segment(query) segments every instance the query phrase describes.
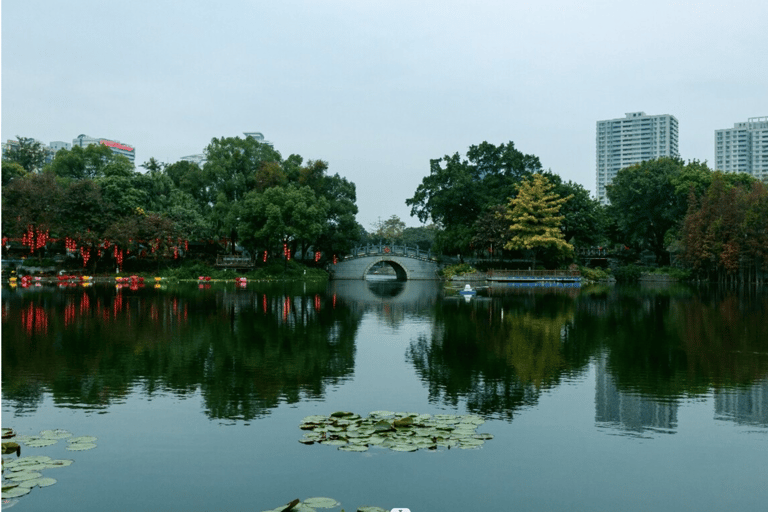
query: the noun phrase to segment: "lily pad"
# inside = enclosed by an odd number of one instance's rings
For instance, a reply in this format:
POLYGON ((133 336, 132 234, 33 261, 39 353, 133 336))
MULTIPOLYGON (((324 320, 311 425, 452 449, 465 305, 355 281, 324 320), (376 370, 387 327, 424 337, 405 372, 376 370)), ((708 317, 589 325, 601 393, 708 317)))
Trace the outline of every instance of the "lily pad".
POLYGON ((357 512, 389 512, 388 510, 380 508, 381 507, 371 506, 363 506, 365 507, 361 507, 357 508, 357 512))
POLYGON ((37 438, 37 439, 28 440, 24 443, 27 447, 34 448, 38 448, 52 445, 57 443, 56 439, 37 438))
MULTIPOLYGON (((2 498, 7 499, 19 497, 28 494, 32 488, 22 487, 19 486, 2 492, 2 498)), ((7 507, 2 507, 5 508, 7 507)))
POLYGON ((403 452, 411 452, 416 451, 420 448, 418 446, 412 445, 399 444, 392 447, 390 448, 394 451, 403 452))
POLYGON ((360 452, 368 451, 368 447, 365 445, 353 444, 349 444, 344 446, 340 446, 338 449, 343 451, 360 452))
POLYGON ((332 439, 328 440, 324 440, 320 442, 321 444, 335 446, 343 446, 347 444, 347 442, 342 440, 335 440, 332 439))
POLYGON ((46 477, 40 477, 38 478, 24 481, 19 484, 20 487, 26 487, 31 488, 37 486, 41 487, 45 487, 53 485, 58 481, 54 479, 46 477))
POLYGON ((42 477, 41 473, 30 471, 23 471, 21 472, 17 472, 12 474, 8 479, 14 482, 21 482, 26 480, 30 480, 42 477))
POLYGON ((94 443, 96 442, 98 438, 93 436, 78 436, 80 437, 75 437, 67 440, 70 443, 94 443))
POLYGON ((70 443, 66 448, 67 450, 74 451, 82 451, 91 449, 96 448, 97 445, 92 443, 70 443))
POLYGON ((57 429, 55 430, 45 430, 40 432, 40 436, 47 439, 63 439, 72 437, 72 433, 62 429, 57 429))
POLYGON ((47 469, 48 468, 52 468, 65 467, 70 465, 74 462, 73 460, 65 459, 60 459, 58 460, 52 460, 45 463, 47 469))
POLYGON ((336 507, 340 505, 340 503, 334 499, 330 498, 322 497, 315 497, 313 498, 309 498, 303 501, 302 504, 312 507, 317 508, 332 508, 336 507))
POLYGON ((379 411, 374 411, 369 414, 369 416, 377 418, 383 418, 390 417, 395 415, 395 413, 391 411, 387 411, 381 410, 379 411))

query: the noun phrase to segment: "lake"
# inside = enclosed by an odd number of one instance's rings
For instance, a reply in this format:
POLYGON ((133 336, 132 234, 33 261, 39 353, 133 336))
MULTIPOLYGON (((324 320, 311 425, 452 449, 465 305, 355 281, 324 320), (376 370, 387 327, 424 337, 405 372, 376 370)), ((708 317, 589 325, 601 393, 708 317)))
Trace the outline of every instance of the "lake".
MULTIPOLYGON (((78 286, 2 288, 2 424, 22 435, 37 435, 44 429, 63 429, 77 436, 96 436, 96 449, 70 452, 66 438, 44 448, 21 446, 21 456, 40 455, 75 461, 71 466, 40 471, 58 482, 6 502, 20 511, 266 511, 293 500, 321 496, 335 498, 347 512, 366 506, 410 508, 411 512, 503 510, 528 511, 679 511, 765 510, 768 496, 768 295, 764 291, 660 285, 536 289, 490 288, 467 300, 441 283, 376 280, 315 283, 181 284, 153 287, 78 286), (417 418, 474 418, 477 434, 488 434, 483 443, 424 446, 415 451, 397 451, 385 442, 359 452, 341 450, 343 444, 302 444, 304 417, 351 411, 365 418, 373 411, 412 413, 417 418)), ((393 431, 410 436, 411 426, 393 431)))

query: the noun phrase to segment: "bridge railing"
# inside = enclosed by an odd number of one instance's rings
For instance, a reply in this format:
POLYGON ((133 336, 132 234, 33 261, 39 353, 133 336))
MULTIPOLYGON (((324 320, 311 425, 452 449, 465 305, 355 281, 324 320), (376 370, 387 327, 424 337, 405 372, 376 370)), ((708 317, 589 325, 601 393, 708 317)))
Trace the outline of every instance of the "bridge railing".
POLYGON ((432 253, 428 250, 421 250, 418 246, 414 247, 409 247, 405 245, 387 244, 370 244, 354 247, 349 255, 344 259, 350 259, 358 257, 362 257, 376 255, 388 255, 403 256, 425 260, 432 260, 432 253))

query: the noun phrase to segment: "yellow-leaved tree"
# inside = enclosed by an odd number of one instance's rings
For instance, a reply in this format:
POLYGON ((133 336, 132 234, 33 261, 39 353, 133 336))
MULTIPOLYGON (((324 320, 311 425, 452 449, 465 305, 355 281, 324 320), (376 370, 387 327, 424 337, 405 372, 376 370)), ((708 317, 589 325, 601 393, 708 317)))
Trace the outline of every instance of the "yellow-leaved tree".
POLYGON ((503 217, 510 222, 507 241, 504 247, 510 250, 527 250, 533 254, 532 268, 535 269, 537 256, 544 250, 553 250, 559 259, 573 256, 573 247, 565 240, 561 227, 564 217, 559 214, 561 206, 573 196, 562 197, 551 192, 554 187, 543 174, 535 174, 518 185, 518 196, 511 198, 503 217))

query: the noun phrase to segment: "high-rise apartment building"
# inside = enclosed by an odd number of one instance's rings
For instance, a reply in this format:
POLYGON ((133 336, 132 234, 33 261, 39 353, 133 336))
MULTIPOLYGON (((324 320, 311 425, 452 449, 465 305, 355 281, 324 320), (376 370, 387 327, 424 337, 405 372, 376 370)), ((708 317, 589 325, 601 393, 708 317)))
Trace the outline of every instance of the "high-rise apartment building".
POLYGON ((717 130, 715 132, 715 169, 725 172, 738 172, 747 173, 768 183, 768 117, 754 117, 745 122, 735 123, 733 128, 717 130))
POLYGON ((625 118, 597 121, 596 138, 596 187, 597 199, 603 204, 607 204, 606 186, 610 183, 620 169, 645 161, 663 157, 678 157, 678 120, 669 114, 650 116, 642 112, 626 113, 625 118))

